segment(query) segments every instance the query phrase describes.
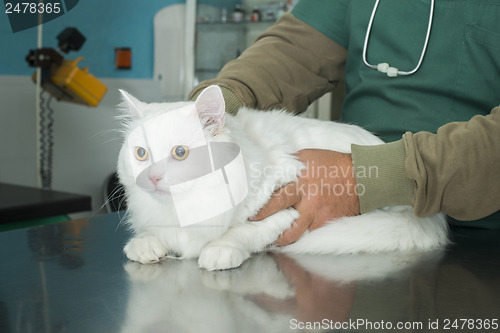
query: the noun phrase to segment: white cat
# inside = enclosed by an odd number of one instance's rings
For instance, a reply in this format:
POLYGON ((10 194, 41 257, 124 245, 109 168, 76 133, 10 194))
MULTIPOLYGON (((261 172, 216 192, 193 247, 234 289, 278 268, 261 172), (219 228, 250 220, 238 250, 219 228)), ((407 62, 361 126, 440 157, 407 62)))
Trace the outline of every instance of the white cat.
MULTIPOLYGON (((128 209, 128 223, 135 234, 124 248, 128 259, 142 263, 157 262, 168 256, 183 258, 198 258, 199 266, 208 270, 217 270, 238 267, 254 253, 266 250, 298 217, 298 212, 292 208, 281 211, 260 222, 248 222, 269 199, 276 189, 296 180, 304 166, 293 154, 305 148, 327 149, 348 153, 352 144, 369 145, 382 144, 381 140, 358 126, 296 117, 282 111, 265 112, 242 108, 235 117, 225 113, 225 106, 221 91, 217 86, 211 86, 203 91, 195 102, 161 103, 146 104, 122 91, 125 101, 125 142, 120 152, 118 164, 119 177, 126 190, 128 209), (172 181, 167 164, 149 157, 148 151, 162 152, 168 160, 173 155, 186 153, 195 141, 195 132, 201 121, 203 139, 208 143, 231 142, 240 147, 246 169, 248 194, 240 204, 224 213, 199 223, 181 227, 172 200, 172 181), (173 112, 170 117, 157 117, 180 108, 196 110, 199 120, 173 112), (138 128, 147 133, 146 140, 134 134, 138 128), (133 171, 139 167, 146 170, 139 175, 133 171)), ((447 242, 447 224, 443 213, 422 219, 415 217, 411 207, 390 207, 353 217, 340 218, 304 235, 296 243, 278 249, 289 253, 332 254, 399 251, 425 251, 444 246, 447 242)), ((204 200, 197 199, 192 205, 193 213, 201 209, 204 200)), ((185 186, 183 194, 189 196, 190 187, 185 186)), ((178 167, 189 160, 189 156, 183 161, 176 161, 178 167)))

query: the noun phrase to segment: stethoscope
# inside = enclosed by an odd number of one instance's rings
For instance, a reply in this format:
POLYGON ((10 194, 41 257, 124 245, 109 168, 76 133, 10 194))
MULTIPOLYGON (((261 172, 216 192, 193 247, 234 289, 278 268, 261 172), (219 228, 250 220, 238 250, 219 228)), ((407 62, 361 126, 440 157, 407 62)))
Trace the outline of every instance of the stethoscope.
POLYGON ((395 67, 391 67, 388 63, 381 63, 377 65, 373 65, 369 63, 366 58, 367 48, 369 38, 373 23, 374 17, 378 7, 380 0, 376 0, 368 25, 364 43, 363 52, 363 60, 366 66, 373 69, 376 69, 381 72, 386 74, 390 77, 396 77, 399 75, 410 75, 415 73, 420 67, 426 52, 427 47, 430 35, 433 18, 434 6, 435 0, 431 0, 429 19, 426 37, 422 51, 419 61, 417 65, 413 70, 409 71, 401 71, 395 67))

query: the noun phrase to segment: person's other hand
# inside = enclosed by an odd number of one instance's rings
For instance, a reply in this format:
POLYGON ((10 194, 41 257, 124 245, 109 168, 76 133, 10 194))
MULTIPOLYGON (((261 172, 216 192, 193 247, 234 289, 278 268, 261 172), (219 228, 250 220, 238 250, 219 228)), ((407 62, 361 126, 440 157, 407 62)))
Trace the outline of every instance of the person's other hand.
POLYGON ((356 188, 356 181, 354 175, 351 155, 334 151, 317 149, 305 149, 298 152, 298 158, 307 165, 296 182, 288 184, 276 191, 268 202, 250 221, 259 221, 277 212, 290 207, 296 208, 300 215, 292 226, 278 238, 275 244, 281 246, 293 243, 308 229, 313 230, 320 227, 326 222, 344 216, 354 216, 360 214, 359 201, 356 188))

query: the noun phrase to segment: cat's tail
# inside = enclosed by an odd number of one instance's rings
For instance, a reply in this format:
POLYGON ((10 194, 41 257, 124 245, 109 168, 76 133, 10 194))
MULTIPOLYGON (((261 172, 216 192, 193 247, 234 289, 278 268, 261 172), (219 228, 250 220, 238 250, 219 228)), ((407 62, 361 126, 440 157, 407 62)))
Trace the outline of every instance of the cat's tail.
POLYGON ((325 225, 306 234, 293 244, 280 248, 280 251, 287 253, 334 254, 367 253, 378 253, 394 251, 427 251, 445 246, 448 242, 448 227, 444 213, 425 218, 416 217, 413 213, 412 207, 394 207, 381 209, 358 216, 339 219, 329 222, 325 225))

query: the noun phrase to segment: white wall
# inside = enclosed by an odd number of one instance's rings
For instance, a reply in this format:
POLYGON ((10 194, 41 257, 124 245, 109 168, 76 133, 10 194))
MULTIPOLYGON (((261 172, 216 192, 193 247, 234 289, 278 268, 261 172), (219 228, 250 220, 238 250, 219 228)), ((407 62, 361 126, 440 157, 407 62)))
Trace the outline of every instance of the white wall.
MULTIPOLYGON (((116 105, 121 102, 118 89, 124 89, 146 101, 159 101, 160 91, 158 83, 151 80, 105 79, 101 80, 108 86, 108 91, 98 107, 93 108, 52 100, 52 106, 55 112, 54 134, 53 189, 67 192, 92 195, 92 211, 71 216, 79 217, 98 213, 103 203, 102 190, 103 183, 108 175, 114 172, 121 141, 120 134, 115 131, 121 124, 114 118, 117 114, 116 105)), ((0 76, 0 182, 32 186, 36 186, 36 173, 35 94, 35 87, 29 76, 0 76)))

